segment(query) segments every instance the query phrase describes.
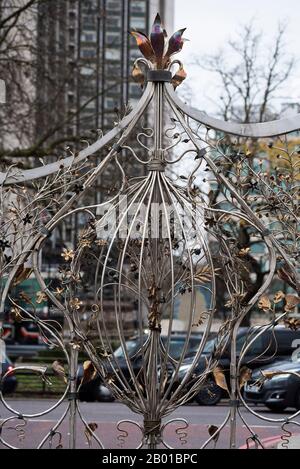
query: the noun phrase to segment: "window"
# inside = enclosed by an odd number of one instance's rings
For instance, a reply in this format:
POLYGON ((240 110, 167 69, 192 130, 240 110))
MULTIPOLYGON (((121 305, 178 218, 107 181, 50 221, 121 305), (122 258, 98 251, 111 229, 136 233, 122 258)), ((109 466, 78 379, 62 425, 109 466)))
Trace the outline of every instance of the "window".
POLYGON ((146 2, 141 0, 132 0, 131 3, 131 11, 134 12, 142 13, 146 13, 146 2))
POLYGON ((108 98, 110 97, 106 98, 105 99, 105 108, 109 110, 111 110, 115 108, 116 107, 116 103, 114 98, 108 98))
POLYGON ((108 0, 106 6, 107 10, 120 11, 121 7, 121 2, 119 1, 110 1, 108 0))
POLYGON ((92 58, 96 57, 96 49, 94 48, 85 48, 81 50, 81 57, 86 58, 92 58))
POLYGON ((106 33, 106 43, 109 45, 119 45, 121 42, 121 36, 119 32, 111 32, 113 31, 106 33))
POLYGON ((91 32, 85 32, 81 34, 81 41, 84 42, 96 42, 97 37, 96 32, 89 31, 91 32))
POLYGON ((82 18, 82 29, 85 30, 95 30, 96 28, 96 15, 84 15, 82 18))
POLYGON ((145 17, 132 17, 130 22, 131 28, 135 28, 139 30, 144 29, 145 29, 145 17))
POLYGON ((95 71, 91 68, 87 67, 82 67, 80 72, 82 76, 89 76, 93 74, 94 72, 95 71))

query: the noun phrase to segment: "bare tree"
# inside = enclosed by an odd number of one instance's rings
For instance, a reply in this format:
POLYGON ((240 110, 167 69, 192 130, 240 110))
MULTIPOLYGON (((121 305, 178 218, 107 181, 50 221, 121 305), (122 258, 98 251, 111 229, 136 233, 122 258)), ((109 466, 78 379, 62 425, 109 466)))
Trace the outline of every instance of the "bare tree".
POLYGON ((253 21, 249 24, 242 26, 237 39, 228 41, 227 46, 217 54, 205 57, 195 61, 197 65, 217 75, 221 91, 220 97, 213 102, 218 106, 219 114, 224 120, 233 120, 246 123, 266 121, 277 117, 277 112, 273 104, 277 93, 290 77, 295 63, 294 58, 288 54, 285 45, 285 32, 287 27, 285 23, 279 24, 277 32, 272 43, 268 45, 262 33, 256 29, 253 21))
MULTIPOLYGON (((242 26, 237 39, 228 41, 226 47, 219 53, 196 60, 197 65, 217 75, 218 80, 221 91, 219 98, 213 101, 217 106, 219 115, 222 119, 244 123, 268 121, 279 117, 274 101, 278 93, 291 76, 294 65, 294 58, 288 54, 285 45, 285 38, 286 24, 279 24, 278 29, 272 44, 267 47, 262 33, 256 29, 253 21, 249 24, 242 26)), ((247 161, 250 169, 243 179, 243 193, 245 198, 256 187, 251 171, 257 162, 258 153, 261 157, 262 146, 258 139, 252 139, 245 142, 227 135, 223 136, 220 145, 223 149, 230 152, 232 157, 222 169, 228 178, 236 169, 239 159, 243 157, 243 143, 247 150, 247 161)), ((247 226, 240 224, 234 234, 238 243, 238 248, 246 251, 249 269, 245 269, 243 273, 245 281, 248 285, 248 292, 249 296, 256 293, 261 286, 268 271, 257 259, 254 253, 256 241, 250 234, 247 226), (249 274, 250 270, 255 274, 254 280, 249 274)), ((225 284, 218 278, 219 288, 218 307, 219 311, 224 311, 225 284)), ((220 190, 210 190, 209 196, 212 206, 218 206, 222 199, 222 195, 220 190)), ((267 152, 266 159, 271 156, 267 152)))
MULTIPOLYGON (((67 3, 55 0, 1 0, 0 5, 0 78, 6 82, 7 96, 6 103, 0 106, 0 159, 7 163, 12 158, 18 158, 18 164, 31 165, 30 157, 62 156, 67 145, 71 143, 75 146, 83 138, 91 138, 90 130, 96 132, 97 124, 93 121, 88 123, 90 129, 87 129, 88 108, 91 103, 98 100, 100 96, 104 96, 112 89, 124 82, 128 78, 116 75, 109 78, 109 82, 96 88, 82 100, 75 97, 81 94, 80 89, 85 87, 85 83, 81 84, 82 77, 81 72, 83 68, 90 70, 89 79, 93 80, 100 65, 92 58, 79 56, 76 48, 72 51, 66 39, 69 33, 69 27, 67 11, 67 3), (71 89, 75 92, 74 103, 67 102, 68 94, 71 89), (55 33, 58 21, 61 31, 65 31, 65 37, 55 33), (49 28, 44 36, 38 32, 45 28, 49 28)), ((74 0, 75 5, 79 0, 74 0)))

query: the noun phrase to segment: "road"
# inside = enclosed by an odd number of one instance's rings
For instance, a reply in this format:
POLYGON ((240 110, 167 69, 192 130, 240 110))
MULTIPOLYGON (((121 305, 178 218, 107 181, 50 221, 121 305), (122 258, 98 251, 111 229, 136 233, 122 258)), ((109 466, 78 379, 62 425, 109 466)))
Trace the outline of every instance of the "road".
MULTIPOLYGON (((25 414, 29 417, 26 427, 22 427, 22 420, 12 420, 5 424, 2 434, 3 438, 15 446, 25 448, 34 448, 54 426, 63 414, 67 404, 65 402, 51 412, 33 419, 33 414, 40 414, 55 405, 56 401, 41 399, 8 399, 8 404, 18 412, 25 414)), ((87 423, 95 422, 98 426, 96 433, 106 448, 134 448, 140 443, 140 433, 137 427, 127 423, 122 426, 123 433, 117 430, 117 422, 124 419, 141 422, 141 417, 133 413, 123 405, 119 403, 80 403, 80 409, 87 423), (121 437, 128 433, 128 437, 124 438, 121 437)), ((196 404, 187 405, 174 412, 170 418, 185 418, 189 423, 184 444, 180 441, 176 431, 180 424, 171 424, 166 428, 165 437, 168 444, 178 448, 200 448, 208 437, 208 426, 212 424, 218 426, 222 423, 228 411, 228 405, 224 403, 214 407, 201 407, 196 404)), ((281 434, 280 426, 276 421, 284 418, 286 414, 274 414, 263 408, 254 408, 265 417, 272 418, 274 422, 269 422, 259 419, 243 409, 241 412, 251 426, 254 432, 260 436, 263 440, 275 437, 281 434)), ((53 448, 61 443, 63 447, 67 447, 68 437, 68 422, 66 419, 60 427, 61 439, 59 434, 54 435, 53 448)), ((243 446, 250 434, 243 422, 239 418, 237 426, 237 447, 243 446)), ((84 427, 78 417, 76 426, 78 447, 88 448, 88 441, 84 427)), ((228 447, 229 435, 229 426, 227 425, 219 437, 218 447, 223 448, 228 447)), ((0 403, 0 416, 1 420, 11 417, 12 413, 0 403)), ((292 427, 291 431, 299 432, 292 427)), ((4 447, 0 442, 0 449, 4 447)), ((49 447, 48 441, 45 447, 49 447)))

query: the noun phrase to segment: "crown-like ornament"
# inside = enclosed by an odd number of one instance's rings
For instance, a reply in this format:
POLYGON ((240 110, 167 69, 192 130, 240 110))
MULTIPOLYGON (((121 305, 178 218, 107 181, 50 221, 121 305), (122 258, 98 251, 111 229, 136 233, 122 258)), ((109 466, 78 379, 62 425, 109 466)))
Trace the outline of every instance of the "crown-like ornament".
MULTIPOLYGON (((130 31, 130 33, 136 40, 138 46, 145 59, 146 59, 158 70, 170 70, 172 63, 172 57, 183 49, 184 42, 188 40, 182 37, 186 29, 186 27, 177 31, 168 39, 168 35, 162 24, 161 18, 159 14, 157 14, 152 27, 150 38, 140 31, 134 30, 130 31)), ((179 69, 172 78, 172 83, 175 88, 183 82, 187 75, 182 64, 178 61, 174 61, 179 65, 179 69)), ((136 62, 133 69, 132 75, 135 81, 143 86, 145 82, 145 76, 138 64, 138 62, 136 62)))

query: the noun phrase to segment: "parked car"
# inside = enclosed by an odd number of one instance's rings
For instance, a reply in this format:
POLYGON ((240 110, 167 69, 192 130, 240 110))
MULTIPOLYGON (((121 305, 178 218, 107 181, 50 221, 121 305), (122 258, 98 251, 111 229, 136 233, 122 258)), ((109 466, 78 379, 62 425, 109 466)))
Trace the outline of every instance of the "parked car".
MULTIPOLYGON (((95 379, 82 385, 79 390, 79 399, 83 401, 110 401, 114 399, 111 393, 103 384, 100 376, 97 376, 95 379)), ((140 348, 140 338, 134 337, 126 342, 126 346, 131 362, 134 373, 136 374, 140 371, 142 364, 142 356, 139 352, 140 348)), ((181 356, 186 338, 186 335, 179 333, 175 333, 171 336, 169 352, 172 358, 176 360, 181 356)), ((115 358, 117 359, 120 370, 127 379, 130 380, 130 375, 122 347, 120 346, 114 353, 115 358)), ((194 356, 199 346, 202 337, 202 333, 195 333, 191 335, 188 345, 186 356, 194 356)), ((78 383, 80 382, 83 375, 83 368, 81 364, 78 371, 78 383)), ((162 340, 165 345, 167 337, 162 335, 162 340)), ((144 342, 149 337, 145 335, 144 342)))
MULTIPOLYGON (((283 326, 277 326, 273 329, 268 329, 261 335, 257 339, 250 347, 242 360, 242 366, 246 366, 251 369, 255 369, 267 365, 272 365, 275 361, 282 360, 289 360, 295 350, 293 347, 295 341, 300 339, 300 330, 296 331, 289 330, 283 326)), ((228 397, 227 393, 217 385, 212 375, 209 375, 205 385, 195 398, 199 405, 215 405, 224 397, 228 397)), ((239 359, 241 353, 246 344, 250 342, 250 337, 252 338, 257 328, 240 328, 237 337, 237 359, 239 359)), ((205 370, 207 357, 213 353, 215 346, 215 339, 207 342, 206 346, 194 373, 198 375, 205 370)), ((218 362, 224 372, 228 385, 230 380, 229 376, 230 364, 230 344, 229 342, 218 362)), ((185 360, 179 372, 178 380, 180 383, 191 366, 192 358, 185 360)))
MULTIPOLYGON (((2 393, 5 394, 9 394, 14 393, 17 387, 17 380, 16 376, 13 375, 15 374, 10 374, 3 380, 2 385, 2 393)), ((13 370, 13 365, 9 358, 5 355, 4 358, 4 363, 0 364, 2 365, 2 371, 0 375, 1 377, 5 375, 8 372, 13 370)))
POLYGON ((294 362, 290 360, 288 361, 279 361, 270 366, 266 366, 253 372, 251 381, 246 384, 244 391, 244 397, 249 403, 260 404, 264 405, 272 411, 284 411, 286 408, 291 407, 300 410, 300 361, 294 362), (281 370, 283 373, 275 376, 271 379, 259 381, 263 378, 262 372, 276 372, 281 370), (299 377, 295 375, 291 373, 298 373, 299 377))

